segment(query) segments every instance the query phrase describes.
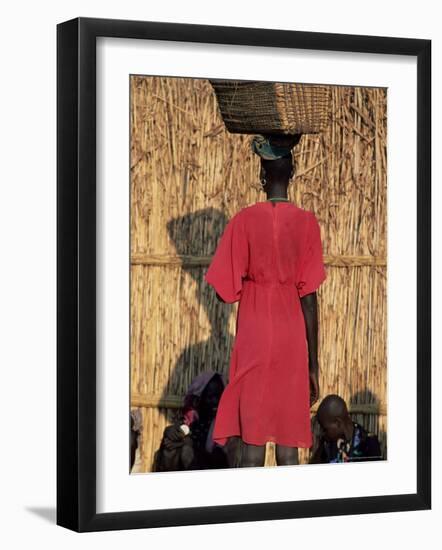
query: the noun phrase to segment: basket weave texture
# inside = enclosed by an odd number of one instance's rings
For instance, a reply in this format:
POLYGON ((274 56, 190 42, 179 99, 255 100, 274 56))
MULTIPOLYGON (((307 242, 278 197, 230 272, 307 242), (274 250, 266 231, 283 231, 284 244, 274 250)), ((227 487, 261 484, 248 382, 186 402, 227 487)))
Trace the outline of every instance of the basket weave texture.
POLYGON ((221 115, 228 131, 232 133, 254 134, 258 133, 265 134, 277 133, 296 134, 310 134, 322 132, 328 124, 330 119, 331 91, 330 87, 322 85, 287 83, 279 83, 260 81, 239 81, 212 79, 210 82, 215 92, 221 115))

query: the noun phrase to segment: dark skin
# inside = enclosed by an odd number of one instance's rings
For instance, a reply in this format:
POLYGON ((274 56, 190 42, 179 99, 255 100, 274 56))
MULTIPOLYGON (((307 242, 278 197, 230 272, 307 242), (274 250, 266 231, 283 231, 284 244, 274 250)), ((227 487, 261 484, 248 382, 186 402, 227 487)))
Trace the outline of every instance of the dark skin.
POLYGON ((316 415, 316 419, 319 426, 319 430, 315 439, 315 444, 312 450, 312 456, 309 463, 319 463, 321 451, 320 442, 322 437, 328 441, 336 441, 341 438, 348 441, 352 438, 354 426, 345 402, 342 398, 336 395, 329 395, 321 402, 316 415))
MULTIPOLYGON (((314 405, 319 397, 318 333, 317 293, 313 292, 300 299, 306 330, 306 337, 308 345, 310 389, 310 406, 314 405)), ((260 179, 268 199, 273 198, 288 198, 287 190, 291 179, 294 175, 294 168, 292 163, 287 163, 287 169, 279 168, 272 171, 272 162, 265 163, 261 162, 260 179)), ((252 445, 242 442, 242 467, 255 467, 264 465, 265 457, 265 445, 261 446, 252 445)), ((277 465, 291 465, 298 464, 298 448, 276 445, 276 459, 277 465)), ((279 144, 286 145, 289 141, 295 145, 299 142, 301 135, 291 137, 283 136, 273 138, 274 143, 278 140, 279 144)), ((216 294, 218 300, 224 302, 217 292, 216 294)), ((271 203, 273 207, 277 206, 271 203)))
POLYGON ((351 439, 354 427, 345 402, 343 399, 336 395, 328 395, 321 403, 316 416, 322 430, 323 436, 329 441, 336 441, 340 438, 351 439))
POLYGON ((308 344, 309 366, 310 390, 310 406, 313 406, 317 401, 319 397, 319 375, 318 352, 317 346, 318 342, 318 330, 317 295, 315 291, 305 296, 300 299, 306 328, 306 335, 308 344))

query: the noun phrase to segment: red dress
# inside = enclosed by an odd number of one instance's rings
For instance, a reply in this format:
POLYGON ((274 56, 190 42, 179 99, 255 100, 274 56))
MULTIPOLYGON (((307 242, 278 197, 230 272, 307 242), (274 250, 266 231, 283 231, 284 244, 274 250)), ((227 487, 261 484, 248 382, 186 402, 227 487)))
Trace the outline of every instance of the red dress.
POLYGON ((227 304, 239 301, 236 323, 236 333, 231 355, 228 382, 219 402, 212 439, 223 446, 230 436, 240 436, 245 443, 263 446, 268 440, 284 446, 310 448, 312 443, 309 397, 308 352, 305 323, 299 298, 315 291, 326 277, 323 261, 319 224, 314 214, 288 202, 276 202, 264 201, 245 207, 231 218, 220 239, 211 263, 204 277, 227 304))

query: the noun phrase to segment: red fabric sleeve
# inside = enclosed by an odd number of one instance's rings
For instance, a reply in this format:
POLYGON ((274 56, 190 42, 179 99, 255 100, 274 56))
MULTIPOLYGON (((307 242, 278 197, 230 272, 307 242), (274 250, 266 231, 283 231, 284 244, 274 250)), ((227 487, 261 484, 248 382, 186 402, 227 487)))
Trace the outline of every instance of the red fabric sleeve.
POLYGON ((242 278, 247 274, 248 264, 248 243, 244 226, 244 219, 237 213, 228 223, 218 243, 217 248, 204 278, 215 290, 226 303, 233 303, 240 300, 242 286, 242 278))
POLYGON ((315 215, 311 213, 308 224, 307 230, 306 243, 298 275, 297 287, 299 296, 301 298, 306 295, 315 292, 326 278, 326 273, 323 261, 323 254, 320 231, 320 227, 315 215))

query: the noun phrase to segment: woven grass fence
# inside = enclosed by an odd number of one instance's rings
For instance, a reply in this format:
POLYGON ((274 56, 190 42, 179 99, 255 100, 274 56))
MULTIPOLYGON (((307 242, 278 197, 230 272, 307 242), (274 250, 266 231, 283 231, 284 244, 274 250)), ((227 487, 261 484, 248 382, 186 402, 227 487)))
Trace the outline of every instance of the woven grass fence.
MULTIPOLYGON (((164 429, 169 424, 194 376, 207 368, 228 373, 230 351, 234 337, 237 304, 228 305, 218 302, 214 292, 202 279, 226 222, 241 208, 266 198, 259 185, 259 159, 249 149, 250 136, 229 134, 222 123, 213 90, 206 79, 132 76, 131 81, 131 406, 142 410, 143 426, 134 472, 149 472, 164 429)), ((289 198, 296 204, 315 213, 320 223, 328 278, 319 291, 319 357, 321 372, 321 396, 338 392, 350 405, 353 417, 379 436, 386 457, 387 410, 386 315, 386 249, 386 89, 332 87, 332 122, 322 135, 304 135, 296 150, 296 180, 289 188, 289 198)), ((275 465, 273 444, 268 444, 266 465, 275 465)), ((302 450, 299 461, 306 463, 309 454, 302 450)))

